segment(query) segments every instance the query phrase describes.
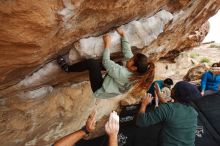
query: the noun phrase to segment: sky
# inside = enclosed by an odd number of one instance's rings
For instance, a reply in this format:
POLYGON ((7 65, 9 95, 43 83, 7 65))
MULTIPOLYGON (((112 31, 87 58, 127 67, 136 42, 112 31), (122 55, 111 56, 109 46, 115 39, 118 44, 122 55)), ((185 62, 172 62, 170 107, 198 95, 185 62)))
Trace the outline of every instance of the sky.
POLYGON ((218 13, 209 19, 210 25, 210 29, 208 34, 204 40, 203 42, 215 41, 216 43, 220 43, 220 11, 218 11, 218 13))

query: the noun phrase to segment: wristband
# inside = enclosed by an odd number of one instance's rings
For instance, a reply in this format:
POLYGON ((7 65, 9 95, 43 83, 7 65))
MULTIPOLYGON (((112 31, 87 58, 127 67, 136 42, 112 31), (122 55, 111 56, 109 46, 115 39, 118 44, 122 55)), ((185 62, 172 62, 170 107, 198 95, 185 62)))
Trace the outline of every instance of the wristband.
POLYGON ((91 133, 87 130, 86 126, 84 126, 80 129, 87 134, 91 133))

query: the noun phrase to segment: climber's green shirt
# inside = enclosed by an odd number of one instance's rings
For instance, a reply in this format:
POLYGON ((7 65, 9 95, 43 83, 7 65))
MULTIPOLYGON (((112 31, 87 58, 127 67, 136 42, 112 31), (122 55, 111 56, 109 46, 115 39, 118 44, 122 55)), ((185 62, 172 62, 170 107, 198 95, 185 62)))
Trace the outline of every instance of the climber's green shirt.
MULTIPOLYGON (((129 79, 129 77, 131 77, 133 73, 129 72, 127 68, 116 63, 110 59, 110 50, 109 48, 105 48, 103 54, 102 63, 105 68, 107 71, 107 73, 105 77, 101 88, 97 90, 94 94, 95 97, 100 98, 109 98, 120 94, 126 91, 130 88, 131 83, 129 79)), ((124 56, 125 59, 127 60, 133 57, 133 53, 132 53, 130 45, 128 41, 124 36, 121 40, 122 44, 122 52, 124 56)))
POLYGON ((145 127, 158 123, 163 122, 162 135, 162 146, 194 146, 195 137, 195 133, 197 125, 197 113, 194 109, 193 107, 179 103, 165 103, 167 104, 162 104, 157 108, 153 111, 152 111, 145 113, 140 113, 138 114, 136 124, 141 127, 145 127))

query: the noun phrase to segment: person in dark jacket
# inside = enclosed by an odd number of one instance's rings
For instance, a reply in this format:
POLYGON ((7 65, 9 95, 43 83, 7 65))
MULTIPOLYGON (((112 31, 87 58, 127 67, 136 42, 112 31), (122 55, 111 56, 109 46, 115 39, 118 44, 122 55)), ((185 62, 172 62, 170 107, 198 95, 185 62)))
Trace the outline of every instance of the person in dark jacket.
POLYGON ((197 87, 187 82, 183 81, 181 81, 176 84, 172 90, 172 95, 171 95, 174 100, 174 102, 165 103, 160 105, 159 107, 152 111, 146 111, 146 107, 151 103, 152 99, 152 98, 151 94, 148 94, 143 98, 139 112, 137 116, 136 124, 141 127, 148 127, 148 126, 163 122, 162 132, 162 136, 161 145, 164 146, 171 146, 175 145, 186 146, 194 146, 195 137, 195 133, 197 125, 197 116, 198 114, 192 106, 190 106, 190 102, 197 99, 201 97, 201 95, 197 87))
POLYGON ((159 87, 161 91, 164 87, 171 88, 172 84, 173 86, 173 80, 171 78, 167 78, 164 80, 157 80, 152 83, 148 91, 146 92, 152 94, 153 97, 155 97, 154 93, 155 91, 155 85, 156 83, 159 87))

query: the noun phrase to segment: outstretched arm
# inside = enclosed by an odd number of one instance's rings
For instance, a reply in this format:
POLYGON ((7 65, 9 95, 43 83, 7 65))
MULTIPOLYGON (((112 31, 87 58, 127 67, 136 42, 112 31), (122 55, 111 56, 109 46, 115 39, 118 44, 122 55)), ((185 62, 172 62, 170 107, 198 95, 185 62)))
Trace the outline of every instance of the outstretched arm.
POLYGON ((122 29, 118 28, 116 30, 121 37, 122 51, 123 54, 125 59, 129 59, 133 57, 133 53, 132 52, 131 47, 126 37, 125 33, 122 29))
POLYGON ((115 111, 113 111, 110 115, 109 120, 105 125, 105 130, 109 137, 109 141, 108 144, 109 142, 108 146, 118 146, 118 142, 117 138, 119 130, 119 117, 115 111))
POLYGON ((150 111, 146 113, 146 107, 151 103, 152 99, 151 93, 150 95, 148 92, 147 96, 145 96, 142 100, 141 106, 139 112, 137 116, 136 124, 141 127, 147 127, 154 124, 164 121, 164 120, 169 117, 168 116, 169 112, 166 104, 163 104, 157 108, 153 111, 150 111))
POLYGON ((127 71, 127 69, 125 67, 121 66, 110 59, 110 52, 109 48, 111 40, 111 38, 108 34, 103 36, 104 45, 105 49, 104 50, 102 59, 102 63, 104 67, 108 72, 108 76, 109 75, 114 78, 117 79, 115 78, 119 78, 123 77, 124 74, 122 73, 127 71))
POLYGON ((159 97, 158 98, 161 103, 166 103, 172 101, 172 99, 164 98, 162 94, 158 84, 155 82, 154 88, 155 90, 154 89, 155 97, 159 97))
POLYGON ((119 65, 110 59, 110 49, 109 49, 111 41, 111 37, 107 34, 103 36, 104 46, 104 50, 102 59, 102 63, 106 70, 108 71, 112 69, 113 68, 117 68, 121 66, 119 65))
POLYGON ((201 95, 204 96, 204 92, 206 88, 207 78, 207 76, 208 72, 206 72, 202 75, 201 82, 201 88, 202 92, 201 90, 201 95))
POLYGON ((95 129, 95 116, 96 112, 94 111, 88 118, 86 123, 85 130, 79 130, 64 137, 55 142, 54 146, 72 146, 86 135, 86 131, 91 132, 95 129))

